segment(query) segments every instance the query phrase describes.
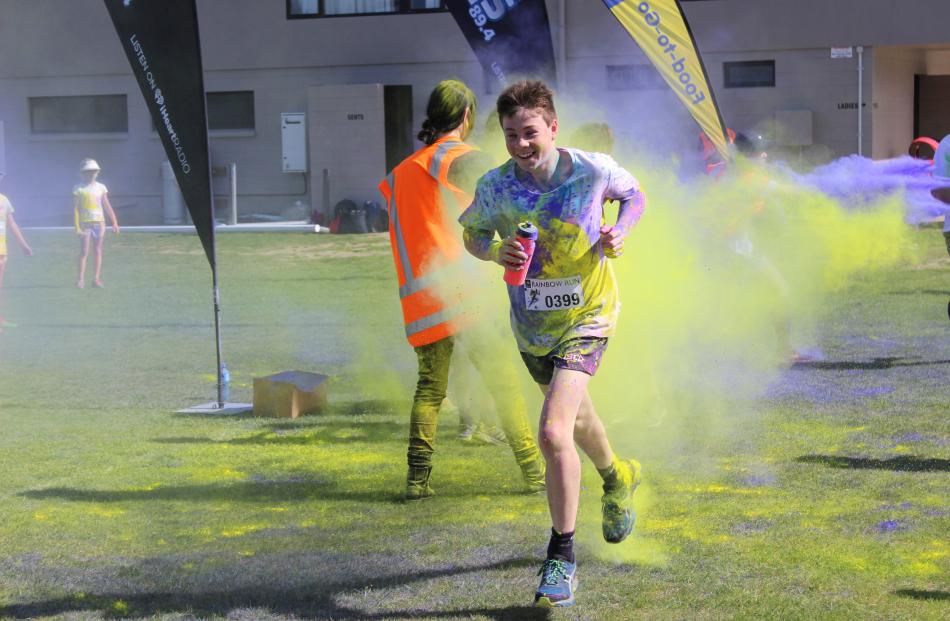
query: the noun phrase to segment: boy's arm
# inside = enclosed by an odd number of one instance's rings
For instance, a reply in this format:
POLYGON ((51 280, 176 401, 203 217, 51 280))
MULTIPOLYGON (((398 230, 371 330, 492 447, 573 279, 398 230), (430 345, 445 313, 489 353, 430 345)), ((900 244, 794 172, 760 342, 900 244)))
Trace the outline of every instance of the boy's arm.
POLYGON ((616 224, 612 226, 602 226, 600 241, 605 254, 610 258, 616 258, 622 254, 624 242, 626 237, 639 221, 645 209, 646 199, 642 192, 638 191, 634 196, 621 201, 616 224))
POLYGON ((518 269, 527 261, 528 257, 519 241, 514 236, 504 240, 495 240, 493 232, 470 228, 464 228, 463 237, 464 244, 469 253, 482 260, 497 263, 503 266, 518 269))
POLYGON ((14 238, 20 246, 24 253, 28 256, 32 256, 33 252, 32 249, 26 241, 21 231, 16 223, 13 214, 7 214, 7 223, 14 238))
POLYGON ((78 196, 74 196, 73 206, 74 212, 74 224, 75 230, 77 234, 81 234, 82 230, 80 224, 80 199, 78 196))
POLYGON ((112 229, 114 233, 119 233, 119 225, 114 211, 108 198, 108 194, 106 192, 102 197, 103 205, 110 218, 112 222, 112 229))
POLYGON ((608 163, 610 170, 610 178, 604 198, 619 200, 620 204, 617 221, 614 226, 602 226, 600 242, 605 255, 610 258, 616 258, 622 254, 624 241, 626 237, 639 221, 645 209, 646 203, 645 197, 636 179, 627 171, 618 165, 611 158, 608 163))

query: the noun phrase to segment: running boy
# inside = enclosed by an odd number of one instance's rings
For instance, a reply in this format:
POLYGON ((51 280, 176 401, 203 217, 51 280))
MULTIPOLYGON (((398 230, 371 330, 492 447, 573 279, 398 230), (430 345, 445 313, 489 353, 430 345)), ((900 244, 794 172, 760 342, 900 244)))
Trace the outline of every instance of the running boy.
MULTIPOLYGON (((15 221, 13 216, 14 208, 6 196, 0 193, 0 287, 2 287, 6 264, 7 256, 7 251, 6 232, 8 228, 24 253, 28 256, 32 255, 33 251, 26 241, 15 221)), ((15 324, 8 322, 4 317, 0 316, 0 331, 5 327, 14 327, 15 324)), ((4 178, 4 173, 0 172, 0 182, 4 178)))
POLYGON ((88 158, 81 161, 80 172, 82 183, 74 187, 74 222, 77 234, 81 235, 81 243, 79 259, 77 288, 84 288, 86 263, 91 243, 94 243, 95 263, 94 287, 103 287, 101 276, 103 245, 105 233, 105 212, 110 217, 114 234, 119 232, 118 222, 108 198, 108 188, 96 180, 101 169, 94 159, 88 158))
POLYGON ((555 147, 558 123, 551 90, 540 81, 522 81, 508 87, 498 98, 497 107, 510 160, 479 179, 473 203, 460 218, 467 250, 478 258, 528 270, 525 286, 508 286, 511 325, 524 362, 545 396, 540 419, 539 442, 547 463, 547 495, 553 528, 534 604, 545 607, 573 605, 576 571, 573 543, 582 471, 575 441, 596 466, 604 482, 602 502, 603 538, 617 544, 631 533, 635 519, 630 500, 640 480, 640 464, 615 457, 587 390, 588 382, 598 367, 619 313, 618 291, 611 266, 606 259, 622 255, 625 237, 641 217, 645 203, 637 181, 608 155, 555 147), (540 231, 532 261, 513 235, 520 221, 531 221, 540 231), (612 227, 604 224, 603 202, 614 199, 621 202, 617 222, 612 227))

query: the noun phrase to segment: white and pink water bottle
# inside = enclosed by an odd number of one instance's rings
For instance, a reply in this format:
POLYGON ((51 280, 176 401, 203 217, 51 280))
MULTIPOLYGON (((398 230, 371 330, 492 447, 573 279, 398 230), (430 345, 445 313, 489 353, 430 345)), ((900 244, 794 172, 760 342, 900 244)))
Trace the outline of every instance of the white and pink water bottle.
POLYGON ((508 284, 514 286, 520 286, 524 284, 526 277, 534 252, 538 235, 538 229, 530 222, 523 222, 518 225, 516 233, 516 237, 522 246, 523 250, 528 256, 520 268, 514 268, 506 267, 504 277, 504 281, 508 284))

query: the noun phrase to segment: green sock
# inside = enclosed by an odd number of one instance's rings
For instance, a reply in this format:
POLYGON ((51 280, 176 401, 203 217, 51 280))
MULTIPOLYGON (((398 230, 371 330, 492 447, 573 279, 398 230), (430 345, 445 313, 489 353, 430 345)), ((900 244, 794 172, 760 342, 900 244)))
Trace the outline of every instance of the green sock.
POLYGON ((616 489, 622 486, 616 466, 617 462, 616 457, 614 460, 608 467, 602 469, 598 467, 598 472, 603 480, 604 482, 604 490, 608 491, 616 489))

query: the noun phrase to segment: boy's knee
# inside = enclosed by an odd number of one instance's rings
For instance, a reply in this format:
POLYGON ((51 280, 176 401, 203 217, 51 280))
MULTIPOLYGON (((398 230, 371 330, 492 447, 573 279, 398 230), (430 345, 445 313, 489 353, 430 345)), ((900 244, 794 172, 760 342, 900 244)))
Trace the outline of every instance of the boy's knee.
POLYGON ((539 433, 539 444, 545 455, 556 453, 566 449, 573 445, 573 435, 572 431, 562 426, 547 422, 542 424, 539 433))

